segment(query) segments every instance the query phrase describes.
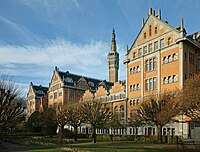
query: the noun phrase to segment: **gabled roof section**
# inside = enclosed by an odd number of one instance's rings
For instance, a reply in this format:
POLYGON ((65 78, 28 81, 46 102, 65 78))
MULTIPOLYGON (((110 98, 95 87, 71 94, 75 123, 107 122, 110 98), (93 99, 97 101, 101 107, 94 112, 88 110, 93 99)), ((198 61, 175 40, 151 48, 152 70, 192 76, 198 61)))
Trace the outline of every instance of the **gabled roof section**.
MULTIPOLYGON (((152 11, 148 14, 148 17, 144 23, 144 19, 143 22, 143 23, 142 27, 139 32, 135 40, 128 51, 128 55, 132 49, 136 44, 136 43, 138 40, 140 35, 143 33, 144 29, 148 27, 148 24, 150 20, 155 20, 153 21, 157 22, 162 25, 169 28, 170 29, 178 33, 181 31, 177 28, 175 28, 168 24, 168 22, 166 21, 161 20, 161 16, 159 11, 157 16, 155 16, 155 11, 152 11)), ((151 10, 151 8, 149 9, 151 10)))
MULTIPOLYGON (((76 87, 76 85, 80 80, 84 79, 87 83, 90 88, 91 92, 92 91, 98 90, 97 89, 99 85, 102 81, 102 80, 97 79, 84 76, 71 73, 69 71, 65 72, 61 71, 58 70, 58 73, 61 79, 62 79, 65 86, 69 86, 76 87)), ((113 84, 114 83, 108 82, 104 80, 105 85, 108 86, 112 86, 113 84)))
POLYGON ((32 81, 31 84, 31 85, 35 94, 36 97, 41 97, 45 95, 46 93, 47 95, 48 87, 45 87, 41 85, 33 85, 32 81))

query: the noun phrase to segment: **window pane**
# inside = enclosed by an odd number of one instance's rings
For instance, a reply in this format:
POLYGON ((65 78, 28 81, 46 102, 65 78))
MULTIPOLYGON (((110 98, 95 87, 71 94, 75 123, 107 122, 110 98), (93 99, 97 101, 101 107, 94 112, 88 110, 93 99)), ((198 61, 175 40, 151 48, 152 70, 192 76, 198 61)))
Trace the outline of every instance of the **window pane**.
POLYGON ((152 90, 153 88, 152 78, 150 78, 149 81, 149 89, 152 90))
POLYGON ((153 66, 151 65, 153 64, 152 59, 150 59, 149 64, 149 70, 151 71, 153 66))
POLYGON ((156 58, 153 58, 153 68, 155 71, 156 67, 156 58))
POLYGON ((155 51, 158 50, 158 42, 157 40, 154 44, 154 47, 155 51))
POLYGON ((147 53, 147 49, 146 45, 143 49, 143 51, 144 53, 142 54, 146 54, 147 53))
POLYGON ((156 77, 154 77, 153 80, 153 90, 156 90, 156 77))
POLYGON ((160 42, 160 47, 163 48, 165 44, 164 43, 164 39, 161 39, 160 42))
POLYGON ((146 91, 150 90, 149 89, 149 83, 148 82, 149 80, 147 78, 146 83, 146 91))
POLYGON ((146 72, 150 71, 149 70, 149 63, 148 62, 150 61, 146 60, 146 72))
POLYGON ((149 52, 151 53, 153 51, 152 48, 152 44, 149 44, 149 52))

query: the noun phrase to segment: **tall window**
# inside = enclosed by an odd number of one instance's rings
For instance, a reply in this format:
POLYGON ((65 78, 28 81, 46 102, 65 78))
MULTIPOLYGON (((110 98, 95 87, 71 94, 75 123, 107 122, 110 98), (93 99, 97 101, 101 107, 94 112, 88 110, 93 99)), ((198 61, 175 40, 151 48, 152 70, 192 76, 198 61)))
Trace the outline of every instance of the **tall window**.
POLYGON ((150 78, 149 81, 149 90, 152 90, 153 89, 153 85, 152 78, 150 78))
POLYGON ((57 99, 57 92, 55 92, 54 95, 54 99, 57 99))
POLYGON ((152 34, 152 28, 150 24, 149 29, 149 36, 153 35, 152 34))
POLYGON ((154 77, 153 80, 153 90, 156 90, 156 77, 154 77))
POLYGON ((159 33, 158 32, 157 30, 158 30, 156 26, 155 29, 155 34, 159 33))
POLYGON ((138 51, 138 56, 142 56, 142 49, 141 47, 138 51))
POLYGON ((164 42, 164 38, 160 40, 160 48, 163 48, 165 44, 164 42))
POLYGON ((144 39, 146 39, 146 32, 144 32, 144 39))
POLYGON ((150 90, 149 89, 149 81, 150 80, 146 79, 146 91, 150 90))
POLYGON ((133 52, 133 60, 136 56, 136 52, 133 52))
POLYGON ((153 68, 155 71, 156 67, 156 58, 153 58, 153 68))
POLYGON ((120 119, 123 120, 124 120, 124 106, 120 106, 120 119))
POLYGON ((146 54, 147 52, 147 46, 144 46, 143 49, 143 54, 146 54))
POLYGON ((146 60, 146 72, 150 71, 149 70, 149 62, 150 61, 146 60))
POLYGON ((170 36, 167 40, 167 45, 170 45, 171 44, 171 40, 170 36))
POLYGON ((149 62, 149 71, 151 71, 153 67, 152 65, 153 65, 152 59, 150 59, 149 62))
POLYGON ((117 105, 114 109, 115 118, 118 119, 118 108, 117 105))
POLYGON ((149 44, 149 52, 151 53, 153 51, 152 48, 152 44, 149 44))
POLYGON ((154 47, 155 51, 158 50, 158 42, 157 40, 154 44, 154 47))

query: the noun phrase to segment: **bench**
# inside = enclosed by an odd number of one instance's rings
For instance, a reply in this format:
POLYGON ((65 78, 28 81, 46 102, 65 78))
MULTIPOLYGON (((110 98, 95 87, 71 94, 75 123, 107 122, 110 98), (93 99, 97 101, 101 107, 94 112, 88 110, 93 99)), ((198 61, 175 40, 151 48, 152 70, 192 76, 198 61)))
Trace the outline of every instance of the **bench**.
POLYGON ((193 152, 191 151, 196 152, 200 152, 200 141, 196 141, 193 139, 180 139, 177 143, 177 149, 181 150, 179 151, 188 152, 193 152))

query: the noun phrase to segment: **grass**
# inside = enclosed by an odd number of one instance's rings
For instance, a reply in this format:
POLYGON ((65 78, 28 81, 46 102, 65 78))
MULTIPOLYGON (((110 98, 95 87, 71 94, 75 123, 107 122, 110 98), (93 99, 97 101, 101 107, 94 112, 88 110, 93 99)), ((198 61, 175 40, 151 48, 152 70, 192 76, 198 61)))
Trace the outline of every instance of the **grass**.
POLYGON ((89 143, 75 144, 67 145, 67 147, 65 148, 58 148, 44 149, 40 150, 40 149, 26 151, 29 152, 53 152, 51 151, 60 152, 83 152, 87 151, 98 152, 169 152, 167 151, 173 152, 177 152, 176 146, 161 145, 157 144, 156 145, 150 144, 142 144, 126 141, 118 141, 113 143, 109 142, 99 142, 95 144, 89 143))

